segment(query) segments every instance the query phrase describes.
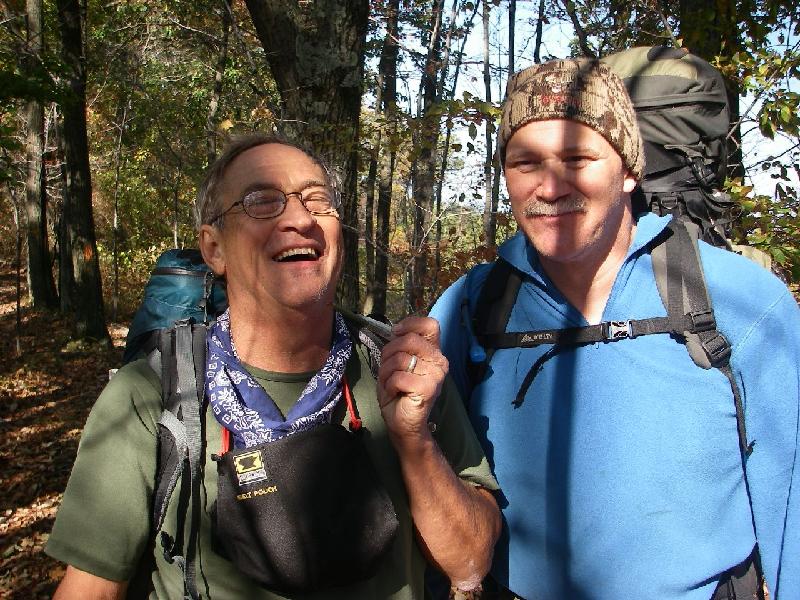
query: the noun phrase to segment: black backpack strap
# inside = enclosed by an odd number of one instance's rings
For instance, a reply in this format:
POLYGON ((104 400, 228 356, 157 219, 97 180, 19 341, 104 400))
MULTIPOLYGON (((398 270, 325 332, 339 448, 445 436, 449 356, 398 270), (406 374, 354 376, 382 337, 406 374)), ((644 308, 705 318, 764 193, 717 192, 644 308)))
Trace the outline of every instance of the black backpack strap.
POLYGON ((155 371, 161 375, 163 412, 158 424, 158 466, 153 498, 153 514, 154 532, 160 532, 160 541, 166 562, 179 564, 184 576, 184 597, 191 600, 199 598, 196 585, 196 556, 198 545, 200 506, 200 487, 203 437, 202 414, 206 349, 206 326, 187 320, 178 322, 174 327, 161 331, 159 349, 153 352, 148 359, 155 371), (182 483, 178 500, 178 521, 175 538, 161 530, 170 499, 179 479, 182 483), (188 537, 185 532, 187 515, 189 519, 188 537))
POLYGON ((515 346, 499 346, 493 344, 497 336, 505 335, 506 328, 522 282, 522 274, 504 259, 498 258, 491 267, 486 279, 481 288, 472 318, 469 314, 468 299, 462 301, 462 319, 470 335, 475 337, 485 352, 470 352, 470 358, 466 366, 468 381, 472 389, 484 378, 494 352, 498 348, 515 346))
POLYGON ((352 312, 337 305, 335 310, 344 316, 352 338, 359 343, 367 350, 369 367, 373 377, 377 380, 383 346, 392 338, 391 323, 384 317, 380 315, 374 315, 366 316, 352 312))
POLYGON ((668 226, 668 237, 663 245, 654 249, 652 253, 654 271, 659 292, 677 332, 685 339, 687 349, 695 364, 705 369, 715 368, 721 371, 729 381, 734 400, 740 449, 745 458, 752 450, 752 444, 748 444, 742 399, 740 391, 730 366, 731 346, 724 334, 717 329, 716 323, 700 260, 696 231, 682 219, 673 219, 668 226), (682 329, 677 325, 682 318, 687 326, 682 329))
MULTIPOLYGON (((717 328, 700 259, 696 231, 682 219, 673 219, 667 228, 671 234, 664 244, 664 252, 653 250, 653 264, 660 295, 671 317, 677 319, 677 315, 685 314, 692 319, 704 322, 705 326, 698 330, 685 329, 683 333, 690 356, 697 365, 704 369, 715 368, 721 371, 729 381, 734 401, 742 468, 749 501, 752 507, 746 466, 747 458, 752 451, 753 443, 748 443, 742 397, 730 365, 732 349, 728 340, 717 328)), ((726 574, 721 581, 714 598, 726 598, 717 594, 729 594, 727 598, 761 598, 763 591, 758 549, 756 548, 742 569, 737 568, 726 574)))

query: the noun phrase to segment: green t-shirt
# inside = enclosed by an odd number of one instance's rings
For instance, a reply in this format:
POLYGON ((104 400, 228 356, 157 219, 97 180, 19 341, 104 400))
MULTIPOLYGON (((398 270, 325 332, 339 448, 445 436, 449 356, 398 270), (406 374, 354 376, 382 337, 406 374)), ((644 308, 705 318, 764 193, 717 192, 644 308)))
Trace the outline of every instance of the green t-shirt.
MULTIPOLYGON (((79 445, 78 455, 46 551, 50 556, 88 572, 113 581, 130 580, 150 542, 151 504, 156 468, 156 424, 161 414, 160 381, 144 360, 125 365, 111 380, 91 411, 79 445)), ((403 599, 422 598, 425 563, 415 541, 409 506, 397 457, 391 444, 377 401, 376 385, 361 347, 357 344, 345 371, 359 415, 364 425, 364 445, 393 502, 399 523, 396 539, 374 578, 346 587, 291 597, 309 599, 403 599)), ((210 410, 205 411, 204 461, 197 586, 202 596, 216 600, 284 598, 257 586, 211 548, 211 510, 217 495, 217 468, 210 455, 221 452, 221 428, 210 410)), ((448 381, 431 414, 431 422, 436 424, 434 437, 456 473, 463 479, 490 489, 498 489, 454 386, 448 381)), ((249 369, 285 415, 297 398, 312 374, 282 374, 249 369)), ((154 598, 181 598, 183 593, 182 573, 177 565, 165 563, 160 547, 155 547, 154 598)), ((174 537, 177 524, 177 488, 167 509, 163 530, 174 537)), ((334 412, 334 421, 346 423, 349 418, 343 401, 334 412)))

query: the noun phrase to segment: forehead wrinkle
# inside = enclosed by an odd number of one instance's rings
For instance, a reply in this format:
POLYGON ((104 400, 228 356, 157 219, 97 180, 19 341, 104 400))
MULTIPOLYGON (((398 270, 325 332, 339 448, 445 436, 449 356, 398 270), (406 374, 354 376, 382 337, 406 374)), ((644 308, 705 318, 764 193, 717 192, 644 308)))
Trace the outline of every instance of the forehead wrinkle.
POLYGON ((311 187, 327 187, 330 185, 319 179, 308 179, 300 183, 298 190, 283 190, 277 183, 265 181, 254 182, 245 187, 242 191, 242 197, 252 192, 267 189, 272 189, 280 191, 284 193, 292 193, 301 192, 311 187))
POLYGON ((540 145, 523 142, 516 144, 509 143, 507 150, 507 157, 513 158, 519 156, 537 156, 547 154, 552 154, 560 156, 580 154, 598 156, 605 154, 605 141, 603 137, 598 140, 582 140, 578 139, 573 141, 573 139, 583 137, 579 134, 572 134, 563 137, 572 139, 565 139, 561 142, 554 144, 546 144, 540 145))

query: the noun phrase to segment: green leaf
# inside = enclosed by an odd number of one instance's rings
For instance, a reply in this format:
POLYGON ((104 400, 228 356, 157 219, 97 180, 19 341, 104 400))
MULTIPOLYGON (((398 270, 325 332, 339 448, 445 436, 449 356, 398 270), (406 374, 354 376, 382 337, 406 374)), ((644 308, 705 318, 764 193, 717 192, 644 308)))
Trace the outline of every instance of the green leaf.
POLYGON ((770 139, 774 139, 775 133, 775 127, 771 120, 765 115, 767 114, 762 114, 759 125, 761 133, 766 137, 770 139))
POLYGON ((787 262, 787 258, 785 254, 781 248, 775 247, 770 248, 770 253, 772 257, 777 263, 782 265, 787 262))
POLYGON ((784 123, 788 124, 791 120, 792 116, 792 112, 789 106, 784 104, 780 108, 780 120, 784 123))
POLYGON ((476 123, 470 123, 468 130, 469 135, 471 139, 476 139, 477 135, 477 128, 475 124, 476 123))

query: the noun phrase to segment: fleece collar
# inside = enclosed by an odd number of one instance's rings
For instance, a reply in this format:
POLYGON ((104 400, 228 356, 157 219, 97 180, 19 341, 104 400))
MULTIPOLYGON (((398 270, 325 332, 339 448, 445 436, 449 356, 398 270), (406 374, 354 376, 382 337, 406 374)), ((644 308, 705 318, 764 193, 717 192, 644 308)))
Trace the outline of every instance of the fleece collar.
MULTIPOLYGON (((498 250, 498 255, 520 271, 538 281, 544 281, 544 273, 541 267, 538 254, 521 229, 510 239, 501 245, 498 250)), ((626 255, 625 262, 638 253, 642 248, 650 243, 664 230, 671 219, 670 216, 661 217, 652 213, 647 213, 640 216, 636 223, 637 227, 634 239, 626 255)))

